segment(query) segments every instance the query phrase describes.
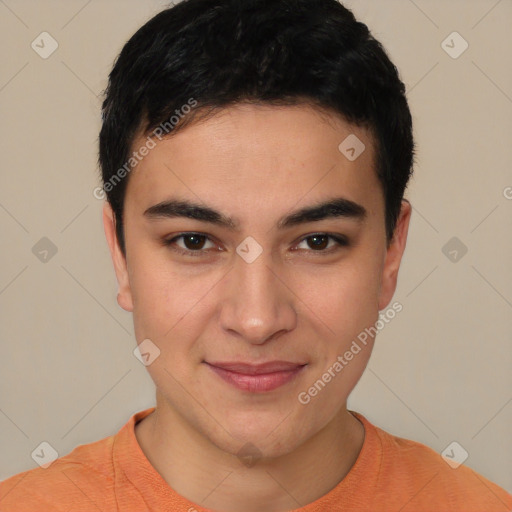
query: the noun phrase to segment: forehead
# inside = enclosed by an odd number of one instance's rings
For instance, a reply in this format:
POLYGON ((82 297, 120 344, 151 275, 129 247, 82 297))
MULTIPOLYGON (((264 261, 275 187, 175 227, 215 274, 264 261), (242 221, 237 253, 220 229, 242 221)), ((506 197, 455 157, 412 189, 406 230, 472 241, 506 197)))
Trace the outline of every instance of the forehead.
MULTIPOLYGON (((372 134, 365 128, 348 123, 336 114, 317 110, 311 105, 281 106, 242 104, 224 108, 211 117, 191 124, 169 137, 160 140, 153 138, 156 144, 131 172, 126 193, 126 203, 135 203, 142 209, 166 199, 171 195, 207 202, 221 209, 223 204, 229 204, 233 207, 253 206, 257 203, 260 209, 264 206, 260 200, 265 199, 268 206, 277 207, 277 204, 293 206, 303 199, 306 203, 339 193, 356 202, 365 202, 369 211, 383 206, 381 189, 375 170, 375 150, 372 134)), ((132 150, 145 145, 147 138, 139 136, 134 142, 132 150)))

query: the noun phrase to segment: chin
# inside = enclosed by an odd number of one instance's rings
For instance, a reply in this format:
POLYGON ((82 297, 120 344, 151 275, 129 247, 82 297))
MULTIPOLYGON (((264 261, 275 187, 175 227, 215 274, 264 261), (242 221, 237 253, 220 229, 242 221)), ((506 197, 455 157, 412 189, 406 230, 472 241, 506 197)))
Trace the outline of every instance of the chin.
POLYGON ((245 433, 236 439, 228 436, 221 439, 211 439, 211 441, 221 450, 238 458, 243 465, 250 467, 259 461, 261 464, 266 459, 275 459, 286 455, 294 450, 301 443, 301 439, 296 439, 293 431, 281 431, 278 436, 269 436, 267 431, 258 434, 254 433, 251 435, 245 433))
POLYGON ((288 412, 279 414, 275 413, 262 416, 259 412, 253 411, 252 414, 238 415, 236 419, 231 418, 223 423, 225 430, 217 431, 215 440, 209 435, 210 439, 219 449, 238 457, 249 455, 253 451, 257 457, 276 458, 288 454, 307 439, 307 433, 300 429, 294 416, 288 412))

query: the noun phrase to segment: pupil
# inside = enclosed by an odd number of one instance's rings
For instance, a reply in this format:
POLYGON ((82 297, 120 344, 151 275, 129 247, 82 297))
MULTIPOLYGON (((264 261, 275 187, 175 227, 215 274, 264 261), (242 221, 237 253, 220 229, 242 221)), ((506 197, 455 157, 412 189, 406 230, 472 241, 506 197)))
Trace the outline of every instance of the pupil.
POLYGON ((197 249, 201 244, 201 239, 205 237, 201 235, 188 235, 185 239, 185 245, 190 249, 197 249), (187 244, 187 240, 188 242, 192 241, 192 243, 191 244, 187 244))
POLYGON ((318 243, 314 242, 313 244, 314 248, 325 248, 326 245, 325 242, 327 239, 328 238, 324 235, 314 235, 316 236, 311 236, 310 239, 313 240, 318 241, 319 239, 322 240, 322 239, 324 240, 319 242, 321 243, 318 243))

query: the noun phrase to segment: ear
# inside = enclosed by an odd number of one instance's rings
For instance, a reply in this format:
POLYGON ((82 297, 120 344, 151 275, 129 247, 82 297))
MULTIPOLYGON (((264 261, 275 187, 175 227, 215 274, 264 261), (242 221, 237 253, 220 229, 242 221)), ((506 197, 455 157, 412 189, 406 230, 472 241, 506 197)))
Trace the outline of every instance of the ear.
POLYGON ((119 291, 117 298, 118 304, 124 309, 129 312, 133 311, 133 304, 126 259, 121 250, 117 238, 115 226, 115 217, 112 209, 109 203, 105 202, 103 209, 103 221, 106 238, 108 243, 118 283, 119 291))
POLYGON ((409 223, 412 211, 412 207, 408 200, 403 199, 399 216, 395 229, 392 240, 387 250, 384 266, 381 278, 381 285, 378 306, 379 311, 388 306, 394 294, 396 288, 398 275, 401 259, 405 249, 408 232, 409 223))

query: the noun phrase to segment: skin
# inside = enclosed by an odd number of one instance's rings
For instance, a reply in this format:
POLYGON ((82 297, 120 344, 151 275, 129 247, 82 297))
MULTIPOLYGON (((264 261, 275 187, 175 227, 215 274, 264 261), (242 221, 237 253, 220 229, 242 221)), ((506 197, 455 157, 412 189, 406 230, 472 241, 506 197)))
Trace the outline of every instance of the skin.
MULTIPOLYGON (((346 400, 365 369, 373 347, 373 339, 305 406, 298 401, 299 392, 307 391, 367 327, 373 326, 394 295, 411 213, 411 204, 404 200, 392 243, 386 244, 383 193, 375 172, 373 138, 367 130, 349 124, 334 114, 320 114, 307 104, 285 107, 242 104, 223 109, 215 117, 195 123, 158 143, 130 174, 125 201, 126 259, 118 247, 112 210, 105 203, 103 220, 119 286, 118 303, 133 315, 137 343, 149 338, 161 353, 147 368, 156 386, 157 410, 136 425, 135 434, 145 456, 174 490, 199 505, 219 511, 282 511, 298 508, 319 499, 337 485, 354 465, 364 440, 364 427, 347 409, 346 400), (255 363, 274 360, 308 363, 296 378, 273 391, 254 393, 240 390, 220 379, 203 361, 243 361, 255 363), (344 197, 366 207, 368 217, 362 222, 347 218, 330 218, 278 230, 277 220, 293 211, 334 197, 344 197), (147 208, 172 197, 205 204, 240 222, 238 231, 183 217, 150 219, 143 215, 147 208), (199 256, 179 254, 161 242, 187 232, 198 232, 210 238, 201 239, 199 256), (339 143, 353 133, 367 146, 364 152, 352 163, 338 149, 339 143), (254 238, 264 251, 249 264, 235 250, 248 235, 254 238), (321 249, 308 237, 319 232, 347 236, 350 246, 339 246, 332 238, 320 239, 321 249), (248 443, 256 448, 258 456, 250 466, 236 454, 248 443)), ((191 241, 180 238, 173 247, 194 250, 191 241)), ((143 145, 143 138, 134 141, 134 149, 143 145)))

